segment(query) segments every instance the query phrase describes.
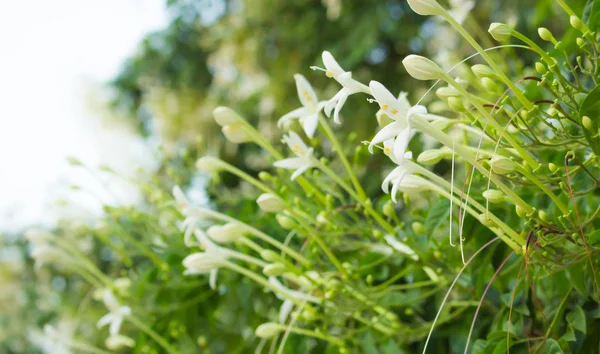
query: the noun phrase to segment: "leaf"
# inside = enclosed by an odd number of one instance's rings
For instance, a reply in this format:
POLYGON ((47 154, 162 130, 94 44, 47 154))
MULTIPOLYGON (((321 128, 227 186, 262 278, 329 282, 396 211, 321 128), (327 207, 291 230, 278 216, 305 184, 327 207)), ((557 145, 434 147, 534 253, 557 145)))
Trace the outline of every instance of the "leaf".
POLYGON ((564 339, 565 341, 572 342, 576 341, 576 338, 573 327, 570 324, 568 327, 567 325, 567 329, 565 333, 562 337, 561 339, 564 339))
MULTIPOLYGON (((581 121, 585 115, 591 119, 592 125, 590 128, 583 128, 584 134, 591 146, 595 154, 600 154, 600 136, 599 132, 600 124, 600 84, 593 89, 589 93, 584 99, 581 105, 579 113, 581 121)), ((597 16, 600 17, 600 0, 596 0, 598 13, 597 16)))
POLYGON ((581 332, 585 334, 587 329, 586 322, 586 318, 585 314, 583 310, 580 306, 576 306, 572 311, 568 313, 566 317, 567 321, 572 327, 581 332))
POLYGON ((587 4, 586 4, 582 20, 587 23, 588 27, 593 31, 597 31, 600 27, 600 0, 588 0, 587 4))
POLYGON ((544 353, 551 354, 556 354, 560 353, 560 354, 564 353, 564 352, 556 340, 552 339, 548 339, 545 345, 545 349, 544 353))
POLYGON ((425 223, 428 227, 431 234, 438 229, 443 222, 448 219, 449 215, 449 205, 450 207, 449 201, 445 200, 441 200, 433 206, 430 210, 427 216, 426 223, 425 223))
POLYGON ((582 266, 581 262, 572 265, 567 268, 566 271, 567 276, 570 282, 577 291, 582 295, 587 298, 588 294, 586 287, 585 280, 584 272, 582 270, 582 266))

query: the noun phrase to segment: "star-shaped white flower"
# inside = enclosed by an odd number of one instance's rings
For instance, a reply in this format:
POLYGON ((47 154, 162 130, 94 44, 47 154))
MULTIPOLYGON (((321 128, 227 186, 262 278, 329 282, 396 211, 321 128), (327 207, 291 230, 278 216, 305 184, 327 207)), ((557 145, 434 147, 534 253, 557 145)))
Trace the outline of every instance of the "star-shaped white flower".
POLYGON ((382 111, 394 121, 387 125, 377 133, 369 145, 369 150, 372 154, 374 145, 392 139, 394 143, 390 156, 397 159, 402 157, 406 151, 411 135, 410 117, 414 114, 427 114, 426 107, 419 105, 412 107, 406 98, 406 94, 402 93, 399 98, 394 97, 387 88, 377 81, 371 81, 369 85, 371 93, 378 103, 382 111))
POLYGON ((196 229, 195 235, 199 242, 204 252, 199 252, 188 255, 183 261, 183 265, 187 268, 184 272, 185 275, 205 274, 209 272, 209 284, 211 289, 215 290, 218 270, 227 260, 228 250, 213 243, 205 233, 199 229, 196 229))
POLYGON ((287 169, 295 169, 295 170, 290 179, 293 180, 315 164, 315 159, 313 156, 313 148, 309 148, 295 132, 291 131, 286 135, 284 135, 283 140, 294 153, 297 156, 274 162, 274 166, 287 169))
POLYGON ((323 101, 319 102, 314 90, 310 84, 302 74, 294 74, 298 95, 298 96, 303 106, 284 115, 278 122, 278 126, 281 128, 283 124, 294 118, 298 118, 306 134, 309 138, 313 138, 313 137, 318 125, 318 115, 327 102, 323 101))
POLYGON ((118 334, 123 321, 125 317, 131 315, 131 308, 127 306, 122 306, 120 305, 111 291, 107 289, 104 289, 102 298, 105 305, 109 311, 109 313, 102 317, 97 323, 97 327, 100 328, 109 325, 109 332, 112 337, 118 334))
POLYGON ((322 59, 326 69, 326 76, 334 79, 344 87, 333 97, 329 100, 325 106, 325 113, 329 118, 333 109, 334 111, 334 122, 340 125, 339 113, 341 109, 350 95, 360 92, 368 92, 368 87, 353 79, 351 72, 344 71, 331 54, 331 53, 325 50, 322 54, 322 59))
POLYGON ((428 182, 423 178, 414 174, 413 167, 412 169, 408 160, 413 157, 411 152, 407 152, 403 158, 399 162, 398 166, 388 174, 382 183, 382 189, 386 194, 390 194, 393 202, 397 202, 396 194, 397 196, 398 191, 409 192, 420 192, 429 189, 430 186, 428 182), (390 183, 393 186, 390 193, 390 183))

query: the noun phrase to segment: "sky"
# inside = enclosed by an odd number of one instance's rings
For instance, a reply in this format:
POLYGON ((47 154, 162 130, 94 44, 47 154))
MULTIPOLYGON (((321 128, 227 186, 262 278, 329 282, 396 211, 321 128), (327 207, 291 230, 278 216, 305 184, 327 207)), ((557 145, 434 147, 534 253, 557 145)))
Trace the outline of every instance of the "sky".
POLYGON ((110 203, 134 201, 136 194, 132 186, 110 180, 98 179, 88 172, 70 166, 66 161, 67 156, 74 156, 90 167, 106 164, 121 173, 131 176, 137 166, 152 167, 151 149, 125 125, 107 121, 103 114, 90 107, 89 101, 101 102, 101 86, 116 75, 125 59, 135 53, 136 46, 146 33, 163 28, 168 24, 164 0, 30 0, 30 1, 0 1, 0 232, 36 225, 48 225, 66 212, 92 215, 99 210, 99 200, 110 203), (55 202, 60 199, 72 200, 70 206, 60 206, 55 202), (70 190, 69 185, 77 185, 87 192, 70 190))

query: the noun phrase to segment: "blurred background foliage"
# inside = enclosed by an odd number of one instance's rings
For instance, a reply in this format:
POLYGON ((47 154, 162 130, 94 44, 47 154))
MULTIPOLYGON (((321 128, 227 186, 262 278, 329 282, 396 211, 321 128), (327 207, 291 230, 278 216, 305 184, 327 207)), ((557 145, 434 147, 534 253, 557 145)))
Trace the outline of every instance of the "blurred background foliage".
MULTIPOLYGON (((75 242, 87 242, 88 255, 112 277, 129 277, 132 281, 131 291, 126 295, 132 306, 157 332, 176 343, 181 352, 225 353, 248 352, 259 344, 251 330, 274 314, 264 312, 275 307, 273 295, 266 295, 250 281, 230 272, 219 274, 219 292, 210 291, 205 277, 183 277, 180 260, 190 252, 183 243, 182 234, 172 232, 180 217, 171 203, 170 189, 174 184, 203 188, 207 176, 198 176, 193 167, 195 159, 206 153, 216 155, 241 168, 256 173, 268 166, 256 146, 227 144, 212 117, 211 111, 220 104, 233 107, 273 141, 281 135, 275 124, 279 117, 298 106, 293 74, 302 72, 313 84, 322 100, 338 89, 319 72, 311 72, 310 65, 322 66, 320 56, 323 50, 331 51, 343 67, 361 81, 379 80, 393 91, 407 90, 413 103, 427 87, 408 77, 400 62, 407 54, 416 53, 434 57, 441 54, 441 40, 452 49, 449 59, 453 64, 474 51, 456 38, 446 37, 447 31, 434 19, 422 17, 411 12, 405 0, 295 0, 167 0, 172 20, 166 29, 147 34, 134 55, 124 63, 122 72, 109 84, 111 95, 110 105, 116 114, 132 121, 141 135, 162 145, 158 170, 141 173, 137 182, 144 196, 143 205, 134 207, 107 207, 105 216, 94 225, 83 225, 67 219, 52 231, 75 242), (154 246, 156 259, 136 250, 135 242, 154 246), (121 257, 120 251, 134 256, 121 257)), ((85 312, 87 317, 98 318, 106 311, 101 302, 91 300, 90 286, 64 268, 35 271, 32 261, 26 257, 24 242, 17 236, 4 236, 2 248, 17 247, 21 256, 17 267, 3 256, 0 271, 2 286, 0 297, 0 353, 37 352, 30 345, 33 326, 41 327, 49 321, 67 321, 77 334, 101 346, 105 334, 98 333, 93 323, 75 323, 78 314, 85 312)), ((557 33, 563 32, 568 22, 552 0, 479 0, 465 23, 466 28, 485 46, 495 45, 486 31, 489 23, 496 21, 517 25, 519 30, 531 38, 537 38, 537 27, 542 25, 557 33)), ((225 174, 207 187, 213 205, 233 216, 284 239, 286 235, 270 220, 263 219, 255 203, 256 194, 225 188, 238 186, 237 180, 225 174)), ((353 112, 353 120, 346 122, 340 135, 355 146, 372 137, 377 124, 373 117, 377 108, 350 100, 344 110, 353 112)), ((315 340, 292 336, 285 353, 322 352, 315 340)), ((585 0, 573 0, 568 3, 579 13, 583 12, 585 0)), ((485 281, 492 271, 483 267, 473 275, 485 281)), ((379 190, 379 178, 369 184, 363 175, 362 182, 372 191, 379 190)), ((381 170, 377 157, 372 157, 369 167, 381 170)), ((420 310, 434 314, 437 309, 431 306, 420 310)), ((495 253, 491 250, 486 259, 490 262, 495 253)), ((151 340, 141 335, 135 341, 151 340)), ((452 333, 442 332, 438 336, 445 337, 452 333)))

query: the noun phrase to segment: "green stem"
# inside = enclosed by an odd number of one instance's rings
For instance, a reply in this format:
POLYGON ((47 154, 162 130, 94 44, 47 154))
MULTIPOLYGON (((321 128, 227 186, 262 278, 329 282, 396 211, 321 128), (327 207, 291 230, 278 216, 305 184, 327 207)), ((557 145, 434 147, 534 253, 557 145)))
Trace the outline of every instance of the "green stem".
POLYGON ((167 353, 172 354, 176 354, 179 352, 175 348, 170 345, 164 338, 153 330, 147 325, 142 321, 132 315, 128 315, 130 316, 125 317, 126 319, 139 329, 148 335, 156 341, 167 353))
POLYGON ((551 198, 561 211, 563 214, 563 216, 568 216, 570 212, 568 209, 553 192, 536 177, 531 173, 525 169, 517 166, 517 171, 524 175, 526 177, 551 198))

